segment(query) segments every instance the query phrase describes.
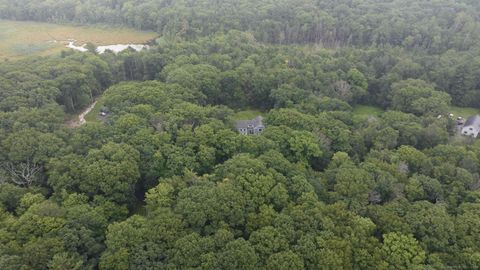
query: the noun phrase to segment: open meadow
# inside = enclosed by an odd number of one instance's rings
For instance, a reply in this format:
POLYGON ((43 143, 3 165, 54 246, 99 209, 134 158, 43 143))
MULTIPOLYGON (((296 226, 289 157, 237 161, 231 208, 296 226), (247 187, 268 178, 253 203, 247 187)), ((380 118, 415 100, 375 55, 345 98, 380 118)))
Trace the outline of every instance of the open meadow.
POLYGON ((155 32, 138 31, 133 29, 99 25, 91 26, 71 26, 34 22, 23 22, 4 20, 0 20, 0 59, 16 59, 32 55, 42 56, 55 54, 67 49, 65 47, 70 40, 76 40, 75 44, 80 46, 85 43, 90 42, 96 45, 127 44, 128 43, 144 43, 158 36, 155 32))

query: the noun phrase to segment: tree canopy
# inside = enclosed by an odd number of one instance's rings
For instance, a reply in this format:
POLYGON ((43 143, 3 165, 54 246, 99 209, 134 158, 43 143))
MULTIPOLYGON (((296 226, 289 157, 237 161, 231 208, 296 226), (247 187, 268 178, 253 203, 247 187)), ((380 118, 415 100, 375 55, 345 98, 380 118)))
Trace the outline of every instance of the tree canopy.
POLYGON ((0 62, 0 269, 428 269, 476 269, 480 267, 480 142, 458 135, 455 117, 450 116, 452 105, 479 108, 479 5, 477 1, 437 0, 290 1, 248 0, 204 1, 125 0, 109 1, 12 1, 0 0, 0 18, 64 23, 120 25, 157 31, 161 36, 149 50, 101 54, 64 51, 61 55, 0 62), (266 130, 255 136, 241 135, 234 127, 244 111, 262 115, 266 130), (95 101, 104 113, 75 128, 67 122, 95 101), (374 108, 375 112, 359 113, 361 107, 374 108))

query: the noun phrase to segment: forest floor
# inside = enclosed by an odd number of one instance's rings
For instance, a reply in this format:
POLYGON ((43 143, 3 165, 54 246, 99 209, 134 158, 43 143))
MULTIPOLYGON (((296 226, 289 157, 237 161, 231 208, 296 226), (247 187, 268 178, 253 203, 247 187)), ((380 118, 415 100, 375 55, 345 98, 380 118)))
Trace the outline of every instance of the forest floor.
POLYGON ((129 44, 132 43, 144 43, 158 36, 156 32, 150 32, 134 30, 129 28, 122 28, 99 25, 91 26, 73 26, 34 22, 24 22, 4 20, 0 20, 0 59, 10 60, 17 59, 31 55, 42 56, 57 54, 63 50, 67 50, 66 46, 70 40, 76 40, 75 45, 81 46, 85 43, 90 42, 96 45, 129 44))

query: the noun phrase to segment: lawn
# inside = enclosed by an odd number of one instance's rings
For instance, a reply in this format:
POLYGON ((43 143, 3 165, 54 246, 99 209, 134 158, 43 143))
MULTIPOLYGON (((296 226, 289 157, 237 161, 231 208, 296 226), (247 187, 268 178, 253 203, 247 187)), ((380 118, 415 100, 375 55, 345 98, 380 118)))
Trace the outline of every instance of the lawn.
POLYGON ((467 118, 473 115, 480 113, 480 110, 475 108, 467 107, 463 107, 451 106, 449 112, 449 113, 453 114, 455 118, 461 116, 459 117, 467 118))
POLYGON ((380 116, 384 111, 382 108, 374 106, 364 105, 358 105, 354 107, 353 111, 354 115, 361 117, 376 116, 380 116))
POLYGON ((0 20, 0 59, 16 59, 31 55, 46 56, 44 55, 58 54, 60 51, 68 49, 65 47, 70 39, 76 40, 75 45, 80 46, 85 43, 90 42, 96 45, 105 45, 135 43, 144 43, 158 36, 156 33, 152 32, 139 31, 128 28, 123 28, 104 26, 72 26, 33 22, 24 22, 4 20, 0 20))
POLYGON ((95 106, 85 117, 86 122, 98 122, 98 118, 97 117, 99 116, 101 108, 105 105, 104 104, 103 99, 100 97, 95 105, 95 106))
MULTIPOLYGON (((354 107, 353 113, 357 116, 364 117, 373 116, 377 116, 381 115, 384 111, 382 108, 373 106, 361 105, 359 105, 354 107)), ((450 115, 450 113, 454 115, 454 117, 458 117, 460 116, 464 118, 467 118, 473 115, 478 114, 480 113, 480 110, 475 108, 467 107, 463 107, 451 106, 448 112, 450 115)))
POLYGON ((241 120, 248 120, 253 119, 258 116, 265 116, 263 115, 265 114, 258 110, 247 110, 243 111, 240 111, 234 114, 232 118, 232 119, 236 121, 241 120))

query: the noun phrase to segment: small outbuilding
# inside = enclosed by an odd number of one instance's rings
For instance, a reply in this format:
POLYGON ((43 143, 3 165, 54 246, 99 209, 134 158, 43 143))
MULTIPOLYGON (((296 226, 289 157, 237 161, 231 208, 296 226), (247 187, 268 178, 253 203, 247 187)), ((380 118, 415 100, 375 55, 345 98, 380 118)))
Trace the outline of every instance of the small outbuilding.
POLYGON ((265 128, 264 124, 263 123, 263 118, 262 116, 258 116, 254 119, 250 120, 242 120, 237 122, 236 125, 236 129, 240 134, 245 135, 256 135, 261 133, 265 128))
POLYGON ((468 118, 463 127, 461 131, 461 134, 467 136, 469 136, 475 138, 477 137, 480 131, 480 115, 475 115, 469 118, 468 118))

